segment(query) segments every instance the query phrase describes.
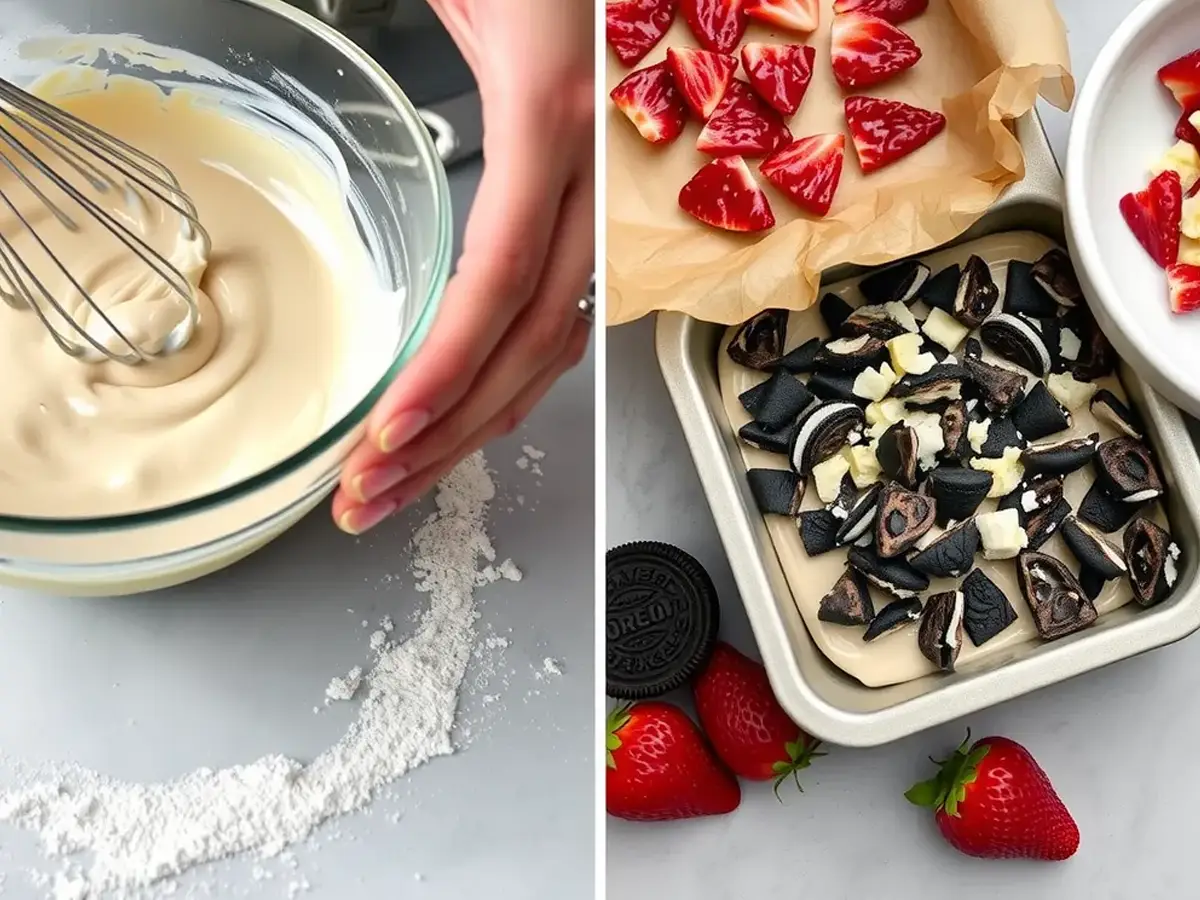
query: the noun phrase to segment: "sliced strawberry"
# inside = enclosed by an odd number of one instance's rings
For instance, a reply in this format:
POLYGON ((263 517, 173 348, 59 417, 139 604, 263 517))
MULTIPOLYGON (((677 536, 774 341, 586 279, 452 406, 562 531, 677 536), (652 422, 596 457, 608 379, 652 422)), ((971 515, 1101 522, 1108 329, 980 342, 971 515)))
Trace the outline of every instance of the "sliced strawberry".
POLYGON ((842 174, 845 140, 841 134, 820 134, 800 139, 772 154, 760 166, 760 171, 765 178, 787 195, 803 209, 817 216, 825 216, 829 211, 842 174))
POLYGON ((748 15, 768 25, 785 30, 809 34, 817 29, 819 22, 819 0, 748 0, 746 11, 748 15))
POLYGON ((753 157, 765 156, 780 146, 790 142, 792 138, 790 131, 777 112, 765 103, 743 82, 735 79, 730 84, 717 108, 702 130, 697 141, 697 149, 713 156, 739 155, 753 157))
POLYGON ((922 54, 916 43, 903 31, 881 18, 858 13, 850 13, 835 17, 832 28, 832 65, 836 81, 845 89, 859 88, 881 83, 914 66, 920 59, 922 54))
POLYGON ((1119 208, 1130 230, 1156 263, 1165 269, 1177 262, 1179 248, 1182 211, 1182 187, 1179 174, 1172 170, 1166 170, 1153 179, 1146 190, 1128 194, 1121 198, 1119 208))
POLYGON ((812 46, 747 43, 741 49, 741 59, 751 86, 761 98, 786 117, 794 116, 811 82, 816 50, 812 46))
POLYGON ((834 0, 834 13, 839 14, 857 12, 876 16, 897 25, 921 14, 928 8, 928 0, 834 0))
POLYGON ((942 113, 930 111, 901 102, 854 95, 846 99, 844 105, 846 119, 862 171, 870 173, 886 166, 922 147, 943 131, 946 121, 942 113))
POLYGON ((756 183, 748 166, 742 157, 733 156, 714 160, 699 170, 680 191, 679 204, 682 209, 700 221, 716 228, 737 232, 753 232, 771 228, 775 221, 766 196, 756 183))
POLYGON ((701 49, 685 48, 668 48, 667 55, 676 85, 697 117, 704 121, 711 117, 733 78, 733 74, 737 67, 737 60, 733 57, 701 49))
POLYGON ((1175 130, 1175 135, 1178 139, 1186 141, 1200 149, 1200 133, 1190 121, 1190 117, 1198 110, 1185 110, 1177 122, 1175 130))
POLYGON ((743 38, 748 22, 743 6, 746 0, 683 0, 683 14, 690 29, 702 47, 711 51, 724 54, 731 54, 743 38))
POLYGON ((1171 91, 1181 108, 1185 110, 1194 110, 1200 106, 1200 50, 1196 50, 1171 62, 1158 70, 1158 80, 1171 91))
POLYGON ((1171 310, 1177 314, 1187 313, 1200 309, 1200 266, 1185 264, 1174 264, 1167 269, 1171 310))
POLYGON ((610 94, 614 103, 630 120, 646 140, 654 144, 668 143, 674 140, 682 133, 687 117, 687 109, 682 94, 676 87, 668 65, 665 61, 633 72, 620 82, 610 94))
POLYGON ((627 66, 634 66, 659 42, 669 29, 674 17, 678 0, 620 0, 605 4, 607 40, 621 62, 627 66))

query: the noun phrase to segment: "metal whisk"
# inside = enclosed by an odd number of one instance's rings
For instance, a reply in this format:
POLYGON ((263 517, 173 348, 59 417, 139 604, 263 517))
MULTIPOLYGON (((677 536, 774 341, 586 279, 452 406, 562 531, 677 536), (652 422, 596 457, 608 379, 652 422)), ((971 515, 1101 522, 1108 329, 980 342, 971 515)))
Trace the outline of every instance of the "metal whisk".
POLYGON ((158 348, 146 349, 121 331, 57 254, 0 184, 0 198, 83 300, 89 321, 102 323, 117 342, 103 341, 68 311, 20 256, 7 236, 0 231, 0 297, 13 308, 33 310, 60 348, 72 357, 98 361, 104 358, 132 366, 178 351, 190 341, 200 315, 192 284, 176 266, 64 176, 55 166, 70 168, 99 194, 122 191, 130 203, 145 203, 151 196, 179 214, 183 238, 201 241, 206 255, 210 238, 199 221, 195 207, 171 171, 155 159, 85 121, 29 93, 6 80, 0 78, 0 163, 52 213, 54 220, 73 233, 80 230, 78 215, 92 216, 158 275, 184 305, 187 312, 158 348), (22 159, 46 181, 45 187, 17 162, 22 159), (71 207, 49 193, 50 185, 75 204, 71 207))

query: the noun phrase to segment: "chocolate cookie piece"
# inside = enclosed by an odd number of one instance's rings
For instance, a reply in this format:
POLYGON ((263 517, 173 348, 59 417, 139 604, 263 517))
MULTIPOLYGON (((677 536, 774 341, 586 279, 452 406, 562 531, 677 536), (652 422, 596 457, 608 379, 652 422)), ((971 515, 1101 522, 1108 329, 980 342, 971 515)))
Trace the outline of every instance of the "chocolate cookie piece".
POLYGON ((992 473, 969 468, 954 468, 943 465, 930 473, 925 483, 929 494, 936 502, 936 523, 944 527, 950 520, 961 521, 973 515, 992 488, 993 478, 992 473))
POLYGON ((918 293, 918 298, 932 308, 941 309, 945 312, 952 314, 961 274, 959 265, 953 264, 929 278, 918 293))
POLYGON ((991 275, 990 267, 978 256, 972 255, 963 267, 956 293, 952 314, 961 324, 972 330, 979 327, 993 312, 999 296, 999 291, 991 275))
POLYGON ((1137 504, 1125 503, 1109 495, 1098 480, 1091 485, 1079 507, 1078 514, 1079 518, 1098 528, 1102 533, 1111 534, 1122 528, 1138 510, 1137 504))
POLYGON ((858 373, 871 366, 876 366, 887 359, 888 351, 884 342, 867 334, 851 338, 836 338, 824 343, 816 355, 815 363, 818 368, 844 372, 858 373))
POLYGON ((864 430, 865 421, 862 409, 853 403, 834 401, 817 405, 799 421, 790 453, 793 468, 799 475, 807 475, 813 467, 831 456, 845 446, 852 432, 864 430))
POLYGON ((797 523, 802 542, 808 557, 816 557, 833 550, 837 547, 836 535, 842 521, 827 509, 800 512, 797 523))
POLYGON ((766 380, 742 392, 738 397, 739 401, 743 407, 751 416, 755 416, 762 405, 770 380, 766 380))
POLYGON ((1109 390, 1101 388, 1090 400, 1090 410, 1097 419, 1108 424, 1123 435, 1138 440, 1144 439, 1145 429, 1140 417, 1109 390))
POLYGON ((908 488, 913 490, 916 486, 919 455, 918 435, 915 429, 903 423, 897 423, 889 428, 880 436, 876 450, 876 457, 884 474, 908 488))
POLYGON ((808 389, 818 398, 824 401, 842 401, 860 404, 865 402, 853 392, 856 375, 852 372, 816 371, 811 375, 807 385, 808 389))
POLYGON ((1007 312, 1039 318, 1055 315, 1058 306, 1033 279, 1033 266, 1026 262, 1014 260, 1008 263, 1004 301, 1004 307, 1007 312))
POLYGON ((727 349, 728 356, 736 363, 750 368, 764 371, 772 368, 783 354, 789 315, 788 310, 771 309, 763 311, 742 324, 736 332, 727 349))
POLYGON ((891 302, 909 303, 914 299, 930 276, 930 269, 924 263, 913 260, 906 260, 868 275, 859 282, 859 290, 868 304, 881 305, 891 302))
POLYGON ((918 646, 923 655, 942 671, 952 672, 962 646, 964 610, 964 595, 960 590, 933 594, 927 601, 922 612, 918 634, 918 646))
POLYGON ((806 480, 789 470, 758 468, 748 470, 747 477, 750 490, 761 513, 795 517, 799 515, 806 488, 806 480))
POLYGON ((1070 438, 1031 445, 1022 452, 1021 460, 1028 476, 1064 476, 1082 468, 1094 458, 1099 444, 1099 433, 1094 433, 1084 438, 1070 438))
POLYGON ((1027 479, 1015 490, 998 501, 998 509, 1017 509, 1022 525, 1026 524, 1030 516, 1054 506, 1063 498, 1063 478, 1049 478, 1027 479))
POLYGON ((1002 313, 992 317, 980 326, 980 335, 983 343, 1002 358, 1031 372, 1038 377, 1045 377, 1051 370, 1051 353, 1039 329, 1027 319, 1006 313, 1002 313))
POLYGON ((1083 300, 1082 292, 1071 260, 1065 251, 1056 247, 1046 252, 1032 267, 1032 277, 1035 283, 1058 305, 1065 308, 1071 308, 1082 304, 1083 300))
POLYGON ((1103 577, 1093 570, 1085 567, 1081 569, 1079 576, 1079 582, 1084 591, 1085 596, 1094 603, 1102 592, 1107 582, 1103 577))
POLYGON ((909 624, 919 621, 922 610, 922 605, 919 599, 912 597, 893 600, 874 617, 863 636, 864 642, 869 642, 909 624))
POLYGON ((964 627, 974 646, 981 646, 1006 629, 1017 620, 1017 614, 1006 596, 982 570, 974 569, 964 580, 961 587, 964 598, 964 627))
POLYGON ((1028 517, 1024 525, 1028 539, 1028 550, 1038 550, 1048 541, 1072 512, 1072 507, 1065 498, 1061 498, 1050 507, 1039 510, 1028 517))
POLYGON ((911 567, 903 558, 882 558, 874 547, 850 546, 848 557, 849 564, 862 574, 873 584, 895 597, 903 599, 912 598, 929 587, 929 578, 911 567))
POLYGON ((835 294, 826 293, 819 302, 819 313, 830 335, 838 335, 845 321, 853 313, 854 309, 851 305, 835 294))
POLYGON ((1050 393, 1045 382, 1037 381, 1031 388, 1022 401, 1017 404, 1012 413, 1012 420, 1023 437, 1030 441, 1037 441, 1071 428, 1071 418, 1069 414, 1050 393))
POLYGON ((853 338, 868 335, 885 342, 908 332, 904 325, 895 318, 886 307, 878 305, 867 305, 856 308, 842 324, 838 334, 843 337, 853 338))
POLYGON ((797 425, 790 425, 777 431, 773 431, 764 427, 756 421, 752 421, 739 428, 738 435, 740 439, 751 446, 764 451, 781 454, 787 454, 796 434, 797 425))
POLYGON ((970 446, 967 436, 968 414, 965 401, 960 400, 949 402, 941 414, 941 419, 943 438, 943 449, 940 454, 944 459, 961 461, 967 459, 970 454, 970 446))
POLYGON ((1145 516, 1138 516, 1126 529, 1123 541, 1125 557, 1133 590, 1134 599, 1143 607, 1153 606, 1166 598, 1177 583, 1181 564, 1181 551, 1165 530, 1145 516))
POLYGON ((1000 418, 991 420, 988 428, 987 437, 980 449, 980 456, 996 459, 1002 458, 1007 450, 1011 448, 1022 448, 1025 442, 1014 421, 1010 418, 1000 418))
POLYGON ((1054 640, 1084 629, 1096 621, 1098 613, 1072 572, 1060 561, 1043 553, 1027 550, 1019 555, 1017 563, 1018 579, 1022 592, 1033 614, 1039 634, 1045 640, 1054 640))
POLYGON ((959 365, 942 363, 934 366, 927 373, 916 375, 907 373, 892 388, 889 396, 904 400, 911 405, 931 404, 944 400, 956 400, 961 398, 963 384, 968 376, 965 368, 959 365))
MULTIPOLYGON (((1118 360, 1116 352, 1090 314, 1083 314, 1081 320, 1080 335, 1081 345, 1077 359, 1071 369, 1072 373, 1078 381, 1094 381, 1111 374, 1115 371, 1118 360)), ((1077 307, 1082 313, 1087 307, 1077 307)))
POLYGON ((811 338, 803 344, 785 354, 779 361, 778 368, 793 374, 801 374, 810 373, 814 370, 816 355, 822 345, 822 341, 818 338, 811 338))
POLYGON ((995 416, 999 418, 1007 417, 1018 402, 1022 400, 1025 394, 1026 378, 1024 374, 983 362, 980 358, 966 353, 963 365, 973 383, 979 390, 986 408, 995 416))
POLYGON ((849 510, 836 535, 836 542, 840 547, 858 542, 863 536, 869 534, 875 523, 878 514, 880 494, 884 485, 877 483, 868 488, 856 500, 849 510))
POLYGON ((974 557, 980 547, 980 534, 973 519, 968 519, 938 537, 922 549, 911 552, 907 558, 909 565, 932 578, 957 577, 971 569, 974 564, 974 557))
POLYGON ((764 384, 764 390, 757 403, 757 410, 751 412, 755 419, 768 430, 777 431, 795 422, 800 415, 817 400, 806 386, 791 374, 778 369, 764 384))
POLYGON ((887 559, 899 556, 916 544, 918 540, 932 528, 936 514, 936 505, 933 498, 908 490, 895 481, 884 487, 878 498, 878 513, 875 519, 875 542, 877 553, 883 558, 887 559))
POLYGON ((821 599, 818 611, 818 619, 823 622, 845 626, 868 625, 875 617, 874 605, 869 591, 869 584, 861 574, 848 566, 828 593, 821 599))
POLYGON ((1164 489, 1148 447, 1140 441, 1129 437, 1119 437, 1100 444, 1094 460, 1097 480, 1112 497, 1125 503, 1142 504, 1161 496, 1164 489))
POLYGON ((1092 571, 1101 576, 1102 580, 1112 580, 1125 574, 1128 569, 1124 557, 1123 551, 1112 544, 1094 527, 1074 516, 1070 516, 1062 523, 1061 530, 1064 541, 1083 569, 1092 571))

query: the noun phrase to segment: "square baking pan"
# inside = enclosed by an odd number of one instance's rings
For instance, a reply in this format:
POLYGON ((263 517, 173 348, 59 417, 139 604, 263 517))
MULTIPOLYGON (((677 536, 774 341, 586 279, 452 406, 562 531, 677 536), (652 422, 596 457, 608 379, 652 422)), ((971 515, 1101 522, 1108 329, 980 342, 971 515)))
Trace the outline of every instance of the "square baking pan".
MULTIPOLYGON (((1091 628, 1054 642, 1029 641, 991 658, 975 670, 933 675, 883 688, 866 687, 827 661, 810 635, 793 598, 763 518, 750 494, 740 449, 723 407, 717 372, 717 353, 726 326, 702 322, 678 313, 660 313, 656 324, 656 347, 661 371, 675 406, 775 692, 787 712, 810 733, 835 744, 860 747, 880 745, 969 714, 1045 686, 1182 639, 1200 628, 1200 586, 1197 562, 1200 551, 1200 460, 1180 412, 1148 387, 1123 361, 1119 372, 1131 402, 1143 416, 1168 489, 1166 506, 1173 536, 1185 555, 1182 575, 1170 599, 1148 610, 1131 603, 1103 617, 1091 628)), ((982 219, 948 247, 1001 231, 1032 230, 1063 244, 1062 179, 1036 113, 1029 113, 1015 123, 1027 163, 1025 179, 1006 190, 982 219)), ((839 267, 824 273, 824 283, 834 283, 864 272, 858 267, 839 267)))

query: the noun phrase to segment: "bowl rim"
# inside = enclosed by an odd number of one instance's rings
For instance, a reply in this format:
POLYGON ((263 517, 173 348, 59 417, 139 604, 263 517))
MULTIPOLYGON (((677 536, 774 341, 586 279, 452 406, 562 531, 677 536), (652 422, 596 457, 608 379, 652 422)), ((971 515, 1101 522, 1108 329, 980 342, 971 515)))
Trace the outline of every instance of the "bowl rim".
POLYGON ((1168 367, 1141 345, 1145 342, 1133 324, 1133 312, 1115 300, 1119 293, 1103 260, 1095 231, 1091 225, 1095 204, 1087 192, 1086 171, 1094 125, 1102 110, 1099 100, 1114 77, 1114 70, 1137 38, 1177 4, 1180 0, 1142 0, 1118 25, 1098 53, 1081 88, 1073 111, 1064 166, 1065 227, 1067 242, 1081 278, 1087 288, 1097 319, 1120 354, 1137 368, 1138 373, 1173 402, 1194 414, 1200 413, 1200 391, 1189 390, 1186 383, 1174 377, 1168 367))
POLYGON ((0 515, 0 528, 15 532, 56 535, 119 531, 176 520, 237 501, 291 474, 339 442, 360 425, 425 338, 440 306, 440 301, 449 278, 453 248, 453 216, 447 173, 434 143, 417 110, 388 72, 361 48, 336 29, 284 0, 233 0, 281 17, 330 45, 372 83, 386 103, 390 103, 415 137, 417 155, 433 176, 437 254, 430 263, 431 281, 417 318, 390 365, 361 400, 307 445, 266 469, 219 490, 175 504, 116 515, 66 518, 0 515))

